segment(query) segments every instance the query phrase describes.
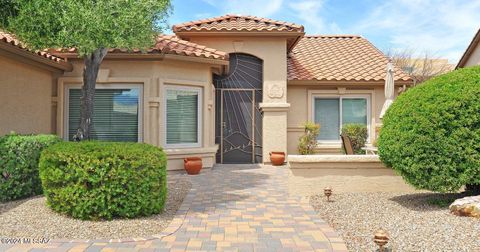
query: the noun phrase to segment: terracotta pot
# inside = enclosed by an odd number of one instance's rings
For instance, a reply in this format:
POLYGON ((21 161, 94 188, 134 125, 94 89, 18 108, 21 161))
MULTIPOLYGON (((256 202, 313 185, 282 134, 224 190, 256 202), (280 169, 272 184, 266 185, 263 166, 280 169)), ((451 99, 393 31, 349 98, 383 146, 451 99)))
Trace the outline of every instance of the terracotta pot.
POLYGON ((285 161, 285 152, 270 152, 270 160, 272 164, 276 166, 283 165, 285 161))
POLYGON ((184 159, 184 168, 189 175, 195 175, 199 174, 201 169, 202 169, 202 159, 199 157, 188 157, 184 159))

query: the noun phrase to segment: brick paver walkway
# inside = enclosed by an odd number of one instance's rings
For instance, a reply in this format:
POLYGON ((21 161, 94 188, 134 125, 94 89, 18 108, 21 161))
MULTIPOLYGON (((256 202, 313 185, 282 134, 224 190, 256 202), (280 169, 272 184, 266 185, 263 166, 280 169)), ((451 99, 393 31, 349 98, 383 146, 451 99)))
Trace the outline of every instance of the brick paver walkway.
POLYGON ((34 245, 22 244, 9 248, 9 251, 25 250, 36 251, 52 250, 57 251, 211 251, 219 250, 224 251, 347 251, 343 241, 314 211, 310 206, 306 198, 288 195, 288 170, 284 167, 260 166, 247 165, 243 166, 235 165, 222 165, 210 170, 203 171, 201 175, 191 177, 192 187, 169 227, 160 234, 150 237, 116 240, 74 241, 56 240, 44 245, 34 245))

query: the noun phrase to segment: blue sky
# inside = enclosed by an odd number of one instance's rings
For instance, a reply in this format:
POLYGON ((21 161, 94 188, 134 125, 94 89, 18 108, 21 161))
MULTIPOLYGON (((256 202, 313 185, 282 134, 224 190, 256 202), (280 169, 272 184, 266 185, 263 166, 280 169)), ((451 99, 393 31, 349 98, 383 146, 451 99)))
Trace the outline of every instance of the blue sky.
POLYGON ((171 0, 174 7, 173 13, 169 20, 170 25, 183 22, 222 15, 229 13, 253 15, 291 22, 304 25, 307 34, 359 34, 368 39, 383 51, 392 51, 405 49, 421 53, 427 53, 433 57, 448 58, 452 64, 457 62, 480 26, 480 0, 387 0, 383 1, 375 0, 296 0, 292 1, 278 0, 171 0))

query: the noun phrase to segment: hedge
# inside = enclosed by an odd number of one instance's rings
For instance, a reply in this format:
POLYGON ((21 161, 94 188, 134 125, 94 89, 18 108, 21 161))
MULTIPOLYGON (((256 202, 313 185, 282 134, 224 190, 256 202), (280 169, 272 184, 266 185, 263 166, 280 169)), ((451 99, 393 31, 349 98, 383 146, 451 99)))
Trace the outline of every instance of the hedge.
POLYGON ((51 135, 18 135, 14 133, 0 137, 0 201, 2 202, 24 198, 37 195, 42 193, 41 181, 39 177, 38 166, 41 151, 48 146, 61 141, 57 136, 51 135))
POLYGON ((480 66, 454 71, 427 81, 399 96, 388 110, 383 120, 383 124, 378 141, 379 154, 382 161, 400 173, 407 182, 417 188, 443 192, 459 190, 463 185, 480 185, 480 66))
POLYGON ((43 152, 40 161, 40 176, 48 205, 55 211, 77 218, 93 220, 120 218, 131 218, 159 213, 163 210, 167 194, 166 157, 162 149, 144 143, 123 143, 88 141, 81 142, 63 142, 50 147, 43 152))

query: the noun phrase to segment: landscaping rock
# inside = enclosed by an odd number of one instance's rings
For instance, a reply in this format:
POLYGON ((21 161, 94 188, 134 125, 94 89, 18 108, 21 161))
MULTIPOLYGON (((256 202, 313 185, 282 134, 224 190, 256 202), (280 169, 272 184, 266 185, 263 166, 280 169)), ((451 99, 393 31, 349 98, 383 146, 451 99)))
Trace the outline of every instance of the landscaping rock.
POLYGON ((378 251, 378 247, 373 240, 375 232, 380 228, 384 229, 389 235, 389 240, 386 251, 418 251, 439 252, 452 251, 459 252, 476 251, 480 252, 480 221, 476 218, 465 218, 452 215, 447 205, 439 206, 445 202, 452 202, 465 196, 459 193, 448 193, 444 194, 425 192, 412 192, 408 193, 402 192, 346 193, 339 193, 337 189, 332 202, 327 202, 324 193, 311 197, 311 203, 321 218, 328 222, 343 238, 349 251, 378 251))
POLYGON ((480 194, 479 196, 475 196, 467 197, 455 200, 449 207, 451 212, 452 213, 459 216, 463 216, 480 218, 480 194))
MULTIPOLYGON (((49 238, 52 239, 110 239, 140 237, 150 236, 156 234, 160 234, 169 224, 182 204, 183 200, 190 190, 191 186, 190 180, 188 176, 178 172, 168 174, 168 189, 167 200, 164 211, 162 213, 145 217, 139 217, 131 219, 116 219, 109 221, 85 221, 71 218, 53 211, 46 204, 45 197, 36 197, 4 203, 0 203, 0 238, 7 237, 49 238)), ((0 241, 0 252, 4 250, 0 241)))

